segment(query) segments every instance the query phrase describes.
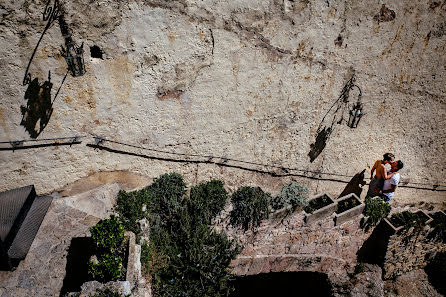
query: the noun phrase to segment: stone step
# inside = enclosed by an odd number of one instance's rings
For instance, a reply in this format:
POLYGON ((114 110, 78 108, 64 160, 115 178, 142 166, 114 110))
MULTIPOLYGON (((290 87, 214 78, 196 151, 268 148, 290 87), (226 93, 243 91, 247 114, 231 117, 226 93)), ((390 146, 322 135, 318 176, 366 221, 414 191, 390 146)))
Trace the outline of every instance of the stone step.
POLYGON ((20 260, 25 258, 34 239, 53 199, 53 197, 49 196, 44 196, 42 197, 37 197, 34 201, 23 222, 8 251, 8 256, 12 259, 20 260))
POLYGON ((19 230, 21 225, 33 203, 36 196, 34 186, 30 185, 0 193, 0 239, 5 247, 9 247, 19 230))

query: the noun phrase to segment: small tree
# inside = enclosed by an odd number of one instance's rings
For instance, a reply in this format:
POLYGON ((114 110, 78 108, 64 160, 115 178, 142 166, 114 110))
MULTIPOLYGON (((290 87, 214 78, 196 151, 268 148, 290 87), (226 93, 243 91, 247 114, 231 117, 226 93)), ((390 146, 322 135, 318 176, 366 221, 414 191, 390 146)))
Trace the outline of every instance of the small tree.
POLYGON ((245 231, 249 229, 255 230, 260 224, 263 219, 267 219, 269 215, 269 201, 271 196, 269 193, 265 193, 260 187, 243 187, 239 189, 232 195, 231 200, 233 205, 233 209, 230 214, 230 224, 234 226, 242 227, 245 231))

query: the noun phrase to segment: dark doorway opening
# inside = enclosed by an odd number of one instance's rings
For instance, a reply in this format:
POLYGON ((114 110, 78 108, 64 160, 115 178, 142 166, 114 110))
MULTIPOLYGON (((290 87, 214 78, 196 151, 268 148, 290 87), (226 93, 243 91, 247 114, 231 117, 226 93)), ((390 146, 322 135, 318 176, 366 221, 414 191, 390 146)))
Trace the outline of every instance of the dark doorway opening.
POLYGON ((95 250, 94 244, 91 238, 87 237, 78 237, 76 238, 72 238, 70 246, 68 251, 66 269, 66 273, 61 291, 60 296, 64 296, 67 292, 77 292, 81 291, 81 285, 85 282, 93 280, 88 276, 88 263, 90 258, 93 254, 95 250))
POLYGON ((249 297, 253 296, 260 297, 269 297, 273 296, 277 297, 318 296, 322 297, 329 296, 333 296, 332 287, 327 275, 322 273, 314 272, 281 272, 277 273, 272 273, 253 275, 249 276, 237 277, 233 282, 235 290, 229 297, 249 297))

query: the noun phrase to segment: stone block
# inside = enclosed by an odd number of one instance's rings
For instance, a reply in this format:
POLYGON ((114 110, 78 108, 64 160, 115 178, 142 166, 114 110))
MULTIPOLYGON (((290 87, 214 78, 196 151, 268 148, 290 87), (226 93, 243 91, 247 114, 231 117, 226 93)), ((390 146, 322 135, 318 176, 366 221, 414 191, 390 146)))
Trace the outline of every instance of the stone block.
POLYGON ((323 196, 327 196, 331 201, 332 202, 328 205, 319 209, 318 209, 312 213, 306 213, 305 218, 305 222, 307 225, 312 224, 325 218, 329 216, 335 211, 337 203, 327 194, 323 193, 315 196, 310 199, 309 202, 310 202, 319 198, 323 196))
POLYGON ((365 204, 361 202, 359 198, 353 193, 352 192, 351 194, 344 196, 337 200, 338 205, 343 201, 347 200, 352 198, 358 200, 356 201, 360 204, 356 206, 341 213, 337 213, 335 216, 334 220, 335 222, 335 226, 339 226, 345 222, 350 220, 356 217, 361 214, 365 206, 365 204))

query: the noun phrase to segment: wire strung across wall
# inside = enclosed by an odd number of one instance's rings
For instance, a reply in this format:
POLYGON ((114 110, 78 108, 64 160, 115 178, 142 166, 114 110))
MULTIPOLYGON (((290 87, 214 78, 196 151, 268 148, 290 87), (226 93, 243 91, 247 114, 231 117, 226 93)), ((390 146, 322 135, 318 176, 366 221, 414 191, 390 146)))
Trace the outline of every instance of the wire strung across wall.
MULTIPOLYGON (((9 141, 1 141, 0 144, 9 144, 11 148, 0 148, 0 150, 14 150, 47 146, 69 145, 82 143, 82 139, 89 138, 93 139, 93 143, 86 145, 94 148, 103 149, 107 149, 102 144, 107 142, 138 149, 171 155, 186 157, 184 160, 168 159, 161 159, 167 161, 176 161, 200 163, 206 163, 220 165, 263 173, 278 177, 295 176, 306 178, 329 181, 348 183, 348 181, 331 178, 321 178, 323 175, 337 177, 353 178, 353 176, 341 174, 287 167, 242 160, 219 156, 203 154, 183 153, 140 146, 120 141, 117 141, 98 136, 71 136, 69 137, 63 137, 39 139, 29 139, 9 141), (255 169, 233 165, 228 165, 228 161, 242 164, 251 165, 278 170, 282 172, 277 172, 255 169), (28 142, 38 143, 41 142, 50 142, 43 145, 34 146, 23 146, 28 142), (198 158, 202 158, 205 160, 197 160, 189 159, 192 157, 198 158), (293 174, 293 172, 300 172, 300 174, 293 174)), ((438 184, 431 184, 415 182, 402 182, 399 187, 413 188, 422 190, 441 191, 446 191, 446 189, 439 189, 441 187, 446 188, 446 185, 438 184), (425 186, 431 188, 421 188, 416 186, 425 186)), ((108 150, 110 151, 119 152, 114 150, 108 150)), ((141 156, 143 155, 131 154, 141 156)))

